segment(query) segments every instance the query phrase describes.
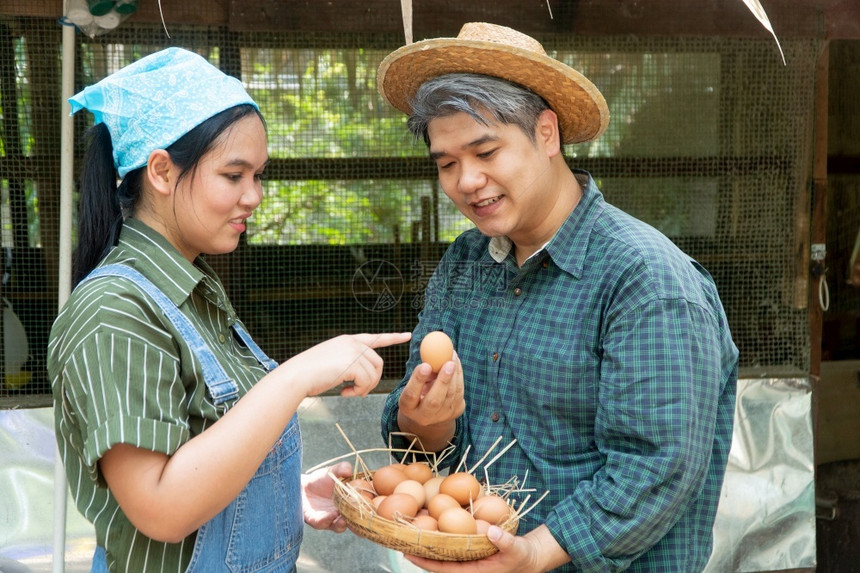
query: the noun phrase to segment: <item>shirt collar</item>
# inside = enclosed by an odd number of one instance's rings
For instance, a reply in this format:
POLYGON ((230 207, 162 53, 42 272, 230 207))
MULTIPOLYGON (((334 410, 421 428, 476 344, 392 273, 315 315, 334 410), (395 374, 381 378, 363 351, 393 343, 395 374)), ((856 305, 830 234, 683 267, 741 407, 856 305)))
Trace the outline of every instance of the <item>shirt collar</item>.
MULTIPOLYGON (((583 170, 574 170, 574 174, 582 189, 582 196, 578 204, 552 238, 542 248, 532 255, 530 259, 545 250, 560 268, 577 277, 581 275, 587 248, 587 237, 605 204, 603 197, 590 174, 583 170)), ((498 263, 503 263, 513 249, 513 243, 507 236, 491 237, 488 244, 488 253, 498 263)))
POLYGON ((573 170, 582 190, 582 196, 578 204, 545 248, 555 264, 565 271, 578 278, 581 277, 588 248, 590 234, 600 214, 606 206, 603 196, 590 174, 583 170, 573 170))
MULTIPOLYGON (((510 253, 513 247, 512 241, 506 236, 500 236, 496 237, 491 237, 488 246, 488 250, 490 255, 496 262, 501 263, 505 260, 510 253)), ((527 261, 531 259, 542 251, 550 242, 547 242, 537 251, 528 257, 527 261)))
POLYGON ((152 280, 178 307, 185 301, 210 270, 209 266, 200 257, 194 265, 180 254, 166 238, 139 220, 132 218, 124 220, 116 253, 119 261, 133 259, 133 265, 152 280), (196 265, 201 265, 202 269, 196 265))
POLYGON ((512 241, 506 236, 498 236, 494 237, 491 237, 488 244, 488 249, 490 256, 497 262, 502 264, 512 249, 513 245, 512 241))

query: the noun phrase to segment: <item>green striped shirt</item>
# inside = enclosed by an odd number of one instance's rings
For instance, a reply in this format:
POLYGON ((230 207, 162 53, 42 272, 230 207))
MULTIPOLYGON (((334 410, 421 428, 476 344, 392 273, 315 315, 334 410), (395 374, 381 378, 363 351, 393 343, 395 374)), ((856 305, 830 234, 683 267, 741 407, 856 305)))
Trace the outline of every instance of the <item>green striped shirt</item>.
MULTIPOLYGON (((75 289, 53 325, 48 348, 48 368, 52 383, 57 440, 73 496, 79 510, 94 524, 98 544, 105 548, 111 571, 184 571, 190 561, 195 534, 176 544, 160 543, 143 535, 129 522, 99 474, 97 460, 115 444, 123 443, 171 455, 184 443, 219 419, 235 401, 216 406, 206 391, 201 368, 186 342, 179 337, 173 325, 148 296, 126 278, 107 277, 90 280, 75 289)), ((209 265, 200 258, 192 265, 160 235, 136 219, 126 220, 118 243, 101 264, 119 263, 135 268, 161 289, 194 324, 230 377, 238 383, 240 397, 266 373, 249 351, 233 337, 231 327, 238 319, 219 280, 209 265)))

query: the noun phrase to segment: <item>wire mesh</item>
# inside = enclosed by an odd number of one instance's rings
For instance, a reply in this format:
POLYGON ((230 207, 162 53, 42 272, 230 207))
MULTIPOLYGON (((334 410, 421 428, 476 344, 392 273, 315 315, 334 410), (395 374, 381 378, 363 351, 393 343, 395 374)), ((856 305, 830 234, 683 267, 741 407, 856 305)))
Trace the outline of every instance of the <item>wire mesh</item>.
MULTIPOLYGON (((219 28, 171 27, 169 40, 160 26, 135 24, 130 20, 109 34, 93 37, 77 34, 76 90, 144 55, 173 44, 197 51, 227 72, 240 77, 260 105, 268 124, 270 161, 264 197, 237 252, 213 258, 237 310, 265 351, 279 361, 327 337, 345 332, 412 330, 421 306, 421 290, 448 242, 472 225, 453 208, 439 188, 424 145, 407 135, 404 116, 384 103, 376 92, 375 71, 382 57, 402 43, 400 36, 361 33, 323 34, 229 32, 219 28)), ((782 40, 787 66, 776 57, 771 39, 588 37, 549 33, 538 37, 549 53, 584 73, 604 92, 612 115, 608 131, 594 143, 566 147, 569 164, 592 172, 608 201, 662 230, 715 276, 744 368, 786 367, 801 373, 809 370, 807 307, 809 197, 814 69, 821 42, 810 39, 782 40)), ((28 351, 22 362, 19 347, 5 345, 6 377, 0 396, 50 393, 45 370, 45 346, 57 303, 60 36, 57 21, 2 18, 0 22, 0 181, 2 188, 3 297, 23 329, 5 329, 6 342, 26 336, 28 351)), ((398 379, 402 374, 406 348, 385 349, 385 378, 398 379)), ((82 112, 75 117, 78 142, 92 119, 82 112)), ((76 165, 84 149, 76 145, 76 165)))

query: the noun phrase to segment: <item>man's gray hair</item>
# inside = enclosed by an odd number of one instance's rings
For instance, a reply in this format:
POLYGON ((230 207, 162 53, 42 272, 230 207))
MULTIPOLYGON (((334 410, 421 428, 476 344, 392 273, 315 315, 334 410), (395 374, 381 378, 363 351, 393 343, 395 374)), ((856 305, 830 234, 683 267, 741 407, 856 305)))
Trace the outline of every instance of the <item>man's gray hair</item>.
POLYGON ((429 146, 428 126, 433 119, 450 116, 460 112, 466 113, 479 123, 489 125, 495 122, 518 126, 532 142, 536 141, 535 130, 539 114, 550 107, 545 100, 533 92, 517 84, 487 75, 455 73, 432 78, 420 86, 411 102, 413 112, 407 123, 409 130, 429 146))

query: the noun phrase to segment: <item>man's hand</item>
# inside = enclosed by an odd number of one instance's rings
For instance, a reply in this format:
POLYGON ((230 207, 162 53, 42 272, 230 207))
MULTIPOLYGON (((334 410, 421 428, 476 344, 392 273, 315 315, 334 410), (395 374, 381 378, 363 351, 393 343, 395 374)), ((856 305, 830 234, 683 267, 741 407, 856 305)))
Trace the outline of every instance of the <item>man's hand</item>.
POLYGON ((418 425, 427 426, 455 420, 465 411, 463 371, 457 355, 443 365, 438 374, 434 374, 431 367, 425 363, 418 365, 413 371, 412 375, 402 391, 399 402, 400 411, 418 425))
POLYGON ((417 366, 403 389, 399 400, 398 425, 401 431, 415 434, 421 438, 422 445, 430 451, 438 451, 447 446, 448 442, 453 436, 456 425, 456 420, 465 410, 463 370, 459 360, 455 353, 453 360, 445 363, 436 375, 429 364, 423 363, 417 366))
POLYGON ((544 525, 524 536, 515 536, 496 526, 491 526, 487 534, 491 542, 499 548, 499 552, 480 560, 462 562, 440 561, 405 555, 409 561, 426 570, 437 573, 538 573, 551 570, 569 561, 569 557, 558 544, 544 525))

